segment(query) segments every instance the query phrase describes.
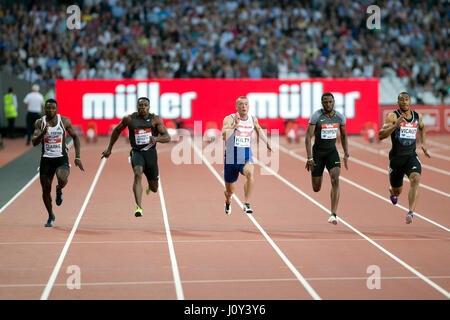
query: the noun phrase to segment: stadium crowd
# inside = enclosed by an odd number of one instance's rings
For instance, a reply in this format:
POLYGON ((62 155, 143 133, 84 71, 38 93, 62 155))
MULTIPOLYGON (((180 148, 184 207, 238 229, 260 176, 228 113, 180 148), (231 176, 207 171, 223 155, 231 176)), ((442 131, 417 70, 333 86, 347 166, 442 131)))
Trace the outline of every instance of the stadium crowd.
POLYGON ((394 76, 406 79, 410 92, 431 91, 443 100, 450 90, 450 62, 448 49, 450 6, 447 0, 399 0, 377 1, 381 14, 381 30, 367 28, 367 7, 374 1, 364 0, 259 1, 253 0, 229 1, 188 0, 157 1, 89 0, 73 1, 81 8, 81 30, 69 30, 66 24, 68 3, 48 0, 40 3, 29 1, 19 2, 9 1, 0 6, 0 68, 21 78, 43 85, 53 85, 56 78, 75 79, 171 78, 275 78, 293 74, 300 77, 371 77, 394 76))

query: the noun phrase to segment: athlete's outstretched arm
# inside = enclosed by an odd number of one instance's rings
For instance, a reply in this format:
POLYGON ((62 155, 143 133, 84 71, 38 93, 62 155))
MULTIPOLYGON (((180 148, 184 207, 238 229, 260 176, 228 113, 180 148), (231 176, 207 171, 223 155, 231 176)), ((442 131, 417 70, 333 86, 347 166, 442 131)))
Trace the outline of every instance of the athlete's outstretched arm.
POLYGON ((395 113, 389 113, 382 128, 380 130, 378 134, 379 141, 380 140, 382 140, 390 136, 395 129, 399 127, 401 122, 403 121, 404 117, 403 115, 397 119, 395 113))
POLYGON ((114 129, 111 135, 110 141, 108 146, 106 150, 102 152, 102 157, 108 158, 111 154, 111 153, 113 146, 119 137, 121 133, 129 124, 131 120, 131 116, 125 116, 121 121, 114 129))
POLYGON ((80 157, 80 140, 73 127, 69 118, 64 117, 63 120, 64 125, 67 131, 72 138, 74 143, 75 152, 76 154, 74 163, 75 163, 76 167, 77 165, 83 172, 84 170, 80 157))
POLYGON ((422 114, 419 114, 419 137, 422 149, 425 155, 429 158, 431 158, 430 154, 428 152, 425 139, 426 136, 425 129, 423 121, 422 114))
POLYGON ((314 134, 316 125, 314 125, 310 123, 308 126, 305 138, 305 144, 307 155, 307 162, 305 167, 308 171, 312 170, 315 164, 312 155, 311 139, 314 134))
POLYGON ((35 129, 32 138, 32 142, 33 146, 40 144, 44 136, 47 133, 49 125, 47 122, 45 127, 42 131, 40 128, 42 124, 42 120, 40 119, 39 119, 35 121, 35 129))
POLYGON ((156 123, 156 127, 160 135, 156 137, 155 136, 151 136, 150 138, 152 143, 157 143, 155 142, 163 143, 167 143, 171 141, 171 138, 162 120, 159 116, 155 116, 156 123))
POLYGON ((271 146, 264 132, 258 122, 258 120, 255 116, 254 119, 254 125, 256 132, 258 136, 258 138, 261 138, 267 145, 268 150, 271 151, 272 151, 271 146))
POLYGON ((345 125, 342 125, 340 126, 341 142, 344 153, 344 159, 343 157, 344 162, 344 165, 347 170, 348 168, 347 160, 349 156, 348 149, 348 137, 346 133, 345 125))

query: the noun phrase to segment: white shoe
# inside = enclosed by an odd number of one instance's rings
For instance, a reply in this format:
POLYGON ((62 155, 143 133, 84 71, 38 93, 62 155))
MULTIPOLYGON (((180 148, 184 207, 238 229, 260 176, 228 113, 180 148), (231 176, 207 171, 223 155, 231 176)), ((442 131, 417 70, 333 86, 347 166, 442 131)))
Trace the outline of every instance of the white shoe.
POLYGON ((337 216, 331 215, 329 219, 328 218, 328 222, 334 224, 335 226, 338 222, 338 220, 337 216))
POLYGON ((408 213, 405 218, 406 222, 405 220, 406 224, 409 224, 413 222, 413 213, 408 213))
POLYGON ((225 203, 225 214, 229 215, 230 213, 231 215, 231 203, 229 204, 225 203))
POLYGON ((251 208, 249 203, 245 203, 243 207, 243 211, 244 209, 245 213, 252 214, 253 212, 252 208, 251 208))

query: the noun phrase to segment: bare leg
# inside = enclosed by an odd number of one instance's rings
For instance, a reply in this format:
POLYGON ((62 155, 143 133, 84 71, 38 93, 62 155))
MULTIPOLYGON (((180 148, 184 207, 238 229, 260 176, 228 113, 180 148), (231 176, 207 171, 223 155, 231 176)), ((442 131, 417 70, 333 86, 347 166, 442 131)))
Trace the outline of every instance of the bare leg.
POLYGON ((335 214, 336 214, 340 196, 339 175, 340 177, 340 167, 334 167, 329 171, 331 182, 332 187, 331 190, 331 212, 335 214))
POLYGON ((416 204, 418 197, 419 192, 420 174, 417 172, 412 172, 409 177, 410 183, 410 187, 408 195, 409 205, 409 211, 414 212, 416 205, 416 204))
POLYGON ((231 203, 231 198, 234 193, 235 189, 235 183, 231 183, 225 182, 225 188, 224 192, 226 200, 226 203, 231 203))
POLYGON ((312 176, 311 179, 313 190, 315 192, 319 192, 321 188, 322 182, 322 176, 312 176))
POLYGON ((249 162, 247 162, 243 169, 243 172, 247 179, 244 185, 244 187, 245 203, 249 203, 250 197, 252 193, 254 185, 254 165, 249 162))
POLYGON ((56 175, 58 183, 58 186, 56 186, 60 189, 63 189, 67 184, 68 183, 68 179, 70 172, 71 171, 66 168, 62 167, 56 170, 56 175))
POLYGON ((41 175, 40 180, 42 188, 42 198, 45 206, 47 210, 49 219, 54 219, 54 214, 52 210, 52 204, 51 191, 52 181, 53 180, 48 177, 42 176, 41 175))
POLYGON ((141 179, 142 178, 143 170, 142 166, 136 166, 133 168, 134 174, 133 191, 135 198, 136 204, 141 208, 142 208, 141 204, 142 196, 142 191, 143 191, 141 179))

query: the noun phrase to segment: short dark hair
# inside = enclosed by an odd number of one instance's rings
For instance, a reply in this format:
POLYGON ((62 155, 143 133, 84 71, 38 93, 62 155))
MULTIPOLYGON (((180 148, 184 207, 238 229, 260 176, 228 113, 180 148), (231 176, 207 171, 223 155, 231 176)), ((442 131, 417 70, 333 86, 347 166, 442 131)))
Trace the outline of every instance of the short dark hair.
POLYGON ((8 90, 9 93, 13 92, 13 88, 11 87, 9 87, 8 90))
POLYGON ((55 99, 51 98, 50 98, 46 100, 45 105, 45 106, 49 103, 55 103, 57 106, 57 101, 55 99))
POLYGON ((409 96, 407 97, 410 97, 409 93, 405 91, 404 91, 400 93, 399 93, 398 97, 399 99, 400 95, 405 94, 409 96))
POLYGON ((150 100, 146 97, 139 97, 137 101, 138 104, 139 102, 139 100, 143 99, 146 100, 150 105, 150 100))
POLYGON ((322 94, 321 100, 323 100, 323 98, 327 96, 331 96, 333 99, 334 101, 334 97, 332 93, 330 92, 326 92, 322 94))

